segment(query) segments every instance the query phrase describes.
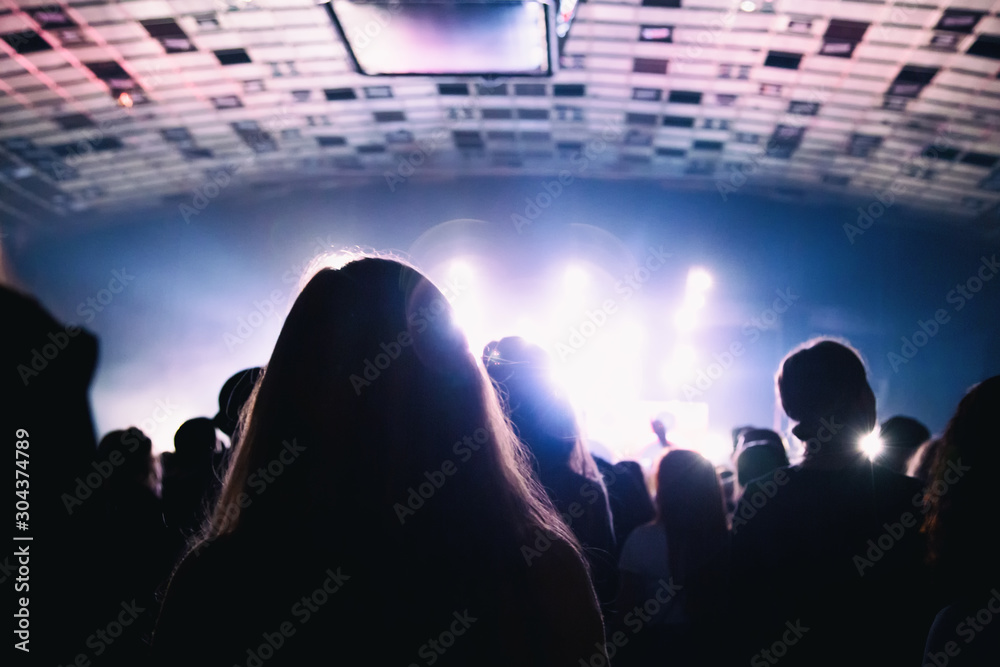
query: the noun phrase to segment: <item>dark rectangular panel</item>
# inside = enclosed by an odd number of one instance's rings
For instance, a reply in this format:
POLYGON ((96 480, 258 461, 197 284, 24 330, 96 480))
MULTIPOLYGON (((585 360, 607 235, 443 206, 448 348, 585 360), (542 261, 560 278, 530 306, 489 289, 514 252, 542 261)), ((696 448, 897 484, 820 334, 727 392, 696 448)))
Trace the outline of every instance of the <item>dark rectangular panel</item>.
POLYGON ((214 52, 220 63, 225 66, 239 64, 251 63, 251 59, 244 49, 240 48, 230 49, 218 50, 214 52))
POLYGON ((553 96, 562 97, 584 97, 586 88, 584 84, 555 84, 553 87, 553 96))
POLYGON ((2 35, 4 41, 19 54, 25 54, 47 50, 51 50, 51 45, 35 32, 29 30, 2 35))
POLYGON ((633 64, 633 72, 640 73, 665 74, 668 66, 668 61, 661 59, 635 58, 633 64))
POLYGON ((463 83, 443 83, 438 85, 438 91, 440 95, 457 96, 465 96, 469 95, 468 85, 463 83))
POLYGON ((686 91, 674 90, 669 92, 668 101, 672 103, 689 104, 700 104, 702 99, 702 93, 694 91, 686 91))
POLYGON ((669 127, 693 127, 695 119, 693 117, 671 116, 665 116, 663 119, 663 125, 669 127))
POLYGON ((373 112, 374 120, 379 123, 390 122, 402 122, 406 120, 405 112, 399 111, 376 111, 378 112, 373 112))
POLYGON ((653 114, 631 113, 626 113, 626 123, 631 125, 654 126, 657 124, 657 116, 653 114))
POLYGON ((515 84, 515 94, 519 96, 544 96, 546 93, 546 88, 545 84, 533 83, 522 83, 520 84, 515 84))
POLYGON ((799 53, 784 52, 778 51, 769 51, 764 63, 765 66, 795 70, 799 67, 803 54, 799 53))
POLYGON ((513 111, 509 109, 486 108, 481 111, 483 121, 484 120, 498 120, 511 119, 513 116, 513 111))
POLYGON ((549 118, 549 109, 517 109, 516 114, 517 118, 523 120, 545 120, 549 118))
POLYGON ((317 136, 316 139, 319 146, 324 147, 332 147, 345 146, 347 143, 345 138, 340 136, 317 136))
POLYGON ((340 88, 336 89, 325 89, 324 92, 325 96, 328 101, 340 101, 357 99, 357 96, 355 92, 352 88, 340 88))
POLYGON ((975 55, 993 59, 1000 59, 1000 36, 996 35, 981 34, 973 45, 968 49, 967 53, 971 55, 975 55))

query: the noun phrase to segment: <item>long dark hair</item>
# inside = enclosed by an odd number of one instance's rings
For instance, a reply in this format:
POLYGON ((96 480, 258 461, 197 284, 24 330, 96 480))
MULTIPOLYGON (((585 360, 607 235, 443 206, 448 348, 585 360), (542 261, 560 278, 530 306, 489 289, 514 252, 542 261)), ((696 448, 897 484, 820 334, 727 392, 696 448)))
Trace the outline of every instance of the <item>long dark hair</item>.
POLYGON ((656 522, 662 526, 666 534, 668 563, 670 571, 676 582, 683 586, 689 616, 699 618, 717 606, 728 584, 728 552, 729 538, 723 492, 714 466, 699 453, 689 450, 670 450, 662 457, 657 470, 656 509, 656 522))
POLYGON ((943 435, 935 457, 925 497, 928 506, 923 529, 928 536, 929 560, 940 567, 950 584, 960 587, 982 583, 985 577, 996 576, 1000 557, 994 540, 992 527, 995 522, 996 476, 1000 466, 1000 376, 993 376, 972 388, 960 402, 943 435))
POLYGON ((522 448, 505 419, 485 373, 452 320, 451 309, 442 293, 415 269, 392 259, 364 258, 335 269, 322 269, 309 280, 291 309, 269 361, 242 414, 236 452, 217 503, 195 548, 224 534, 295 530, 295 520, 310 511, 322 517, 328 533, 366 535, 410 548, 448 549, 448 561, 473 560, 501 550, 507 555, 541 531, 579 552, 578 544, 530 475, 522 448), (441 470, 447 460, 456 470, 416 514, 407 511, 407 494, 441 470), (254 472, 276 461, 289 459, 290 446, 298 453, 261 495, 249 487, 254 472), (244 508, 240 494, 247 494, 254 501, 244 508))

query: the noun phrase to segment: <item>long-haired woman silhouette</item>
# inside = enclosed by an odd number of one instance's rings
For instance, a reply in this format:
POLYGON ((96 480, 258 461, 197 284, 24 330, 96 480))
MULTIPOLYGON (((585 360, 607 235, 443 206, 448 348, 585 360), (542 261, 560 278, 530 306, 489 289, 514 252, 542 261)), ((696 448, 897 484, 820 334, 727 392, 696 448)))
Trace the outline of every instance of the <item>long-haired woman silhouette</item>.
POLYGON ((212 517, 171 580, 153 641, 154 654, 166 665, 186 660, 205 665, 294 665, 359 653, 367 664, 575 665, 603 649, 602 620, 578 543, 532 479, 520 444, 508 425, 483 368, 471 354, 442 293, 416 270, 394 260, 367 258, 318 272, 306 285, 290 311, 270 359, 243 414, 238 447, 212 517))

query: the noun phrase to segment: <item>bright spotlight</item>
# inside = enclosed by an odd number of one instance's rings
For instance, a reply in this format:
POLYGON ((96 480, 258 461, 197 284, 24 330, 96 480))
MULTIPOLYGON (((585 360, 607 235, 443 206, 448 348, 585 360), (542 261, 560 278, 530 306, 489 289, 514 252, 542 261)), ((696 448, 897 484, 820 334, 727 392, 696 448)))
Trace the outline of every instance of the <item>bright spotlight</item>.
POLYGON ((713 279, 710 273, 706 270, 700 267, 696 267, 689 270, 687 282, 687 291, 693 293, 700 293, 706 291, 712 287, 713 283, 713 279))
POLYGON ((455 260, 450 263, 448 276, 450 281, 460 286, 466 285, 472 279, 473 271, 469 263, 463 260, 455 260))
POLYGON ((744 12, 754 12, 757 8, 756 3, 751 0, 745 0, 739 4, 740 10, 744 12))
POLYGON ((564 274, 564 281, 567 287, 575 289, 586 287, 589 282, 589 275, 585 268, 575 264, 568 266, 564 274))
POLYGON ((861 449, 870 460, 877 458, 884 448, 878 427, 874 431, 862 437, 859 443, 861 449))

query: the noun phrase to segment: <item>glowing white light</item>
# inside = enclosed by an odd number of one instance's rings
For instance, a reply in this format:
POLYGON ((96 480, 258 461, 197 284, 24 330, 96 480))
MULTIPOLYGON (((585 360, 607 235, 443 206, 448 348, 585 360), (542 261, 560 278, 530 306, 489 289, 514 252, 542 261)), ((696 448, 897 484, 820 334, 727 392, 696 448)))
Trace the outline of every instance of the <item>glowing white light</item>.
POLYGON ((691 331, 696 327, 698 320, 697 311, 687 306, 685 306, 676 312, 674 319, 674 323, 677 328, 682 331, 691 331))
POLYGON ((717 466, 723 464, 728 463, 732 450, 731 438, 724 434, 713 432, 707 432, 702 435, 700 446, 698 450, 704 457, 717 466))
POLYGON ((469 263, 463 260, 455 260, 450 263, 448 275, 449 280, 460 285, 466 285, 472 278, 473 274, 473 270, 469 263))
POLYGON ((757 7, 755 2, 751 0, 744 0, 739 6, 741 11, 746 12, 751 12, 755 11, 757 7))
POLYGON ((687 344, 679 344, 674 348, 673 360, 676 365, 683 368, 690 368, 694 366, 697 361, 697 352, 693 345, 687 344))
POLYGON ((637 346, 641 344, 645 337, 645 331, 642 325, 638 322, 634 320, 623 320, 620 325, 619 336, 622 344, 629 346, 637 346))
POLYGON ((477 303, 467 299, 458 301, 452 304, 453 312, 453 321, 462 331, 465 335, 469 350, 476 354, 481 354, 484 346, 490 341, 490 337, 484 332, 482 313, 477 303))
POLYGON ((544 347, 552 336, 546 336, 542 334, 542 329, 539 325, 537 319, 523 315, 516 320, 514 334, 523 338, 530 343, 541 345, 544 347))
POLYGON ((861 449, 869 459, 873 460, 882 452, 884 447, 883 442, 880 436, 880 432, 877 427, 874 431, 862 437, 859 443, 861 449))
POLYGON ((711 288, 713 284, 713 279, 710 273, 704 269, 696 266, 689 271, 687 282, 687 291, 691 294, 699 294, 711 288))
POLYGON ((566 270, 564 276, 564 281, 567 287, 576 290, 586 287, 589 282, 589 275, 585 268, 578 265, 570 265, 566 270))

